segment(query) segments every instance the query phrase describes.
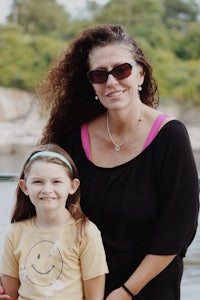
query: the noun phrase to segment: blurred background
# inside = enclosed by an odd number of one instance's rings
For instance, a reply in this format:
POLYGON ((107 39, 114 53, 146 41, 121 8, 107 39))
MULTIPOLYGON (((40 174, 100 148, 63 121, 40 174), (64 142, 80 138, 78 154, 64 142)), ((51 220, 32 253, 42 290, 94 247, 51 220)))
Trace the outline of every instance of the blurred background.
MULTIPOLYGON (((200 175, 200 0, 71 0, 0 0, 0 152, 0 199, 1 203, 0 210, 0 253, 4 233, 9 222, 9 218, 16 182, 13 178, 18 174, 25 156, 29 150, 37 141, 41 135, 42 129, 48 116, 41 115, 39 106, 35 93, 35 87, 45 76, 46 71, 60 50, 67 46, 68 42, 82 29, 103 23, 120 24, 139 42, 154 69, 154 75, 157 80, 160 94, 160 110, 173 116, 184 122, 188 130, 198 170, 200 175)), ((182 300, 188 300, 190 296, 194 300, 199 299, 200 289, 200 234, 199 230, 185 260, 185 270, 182 287, 182 300)))

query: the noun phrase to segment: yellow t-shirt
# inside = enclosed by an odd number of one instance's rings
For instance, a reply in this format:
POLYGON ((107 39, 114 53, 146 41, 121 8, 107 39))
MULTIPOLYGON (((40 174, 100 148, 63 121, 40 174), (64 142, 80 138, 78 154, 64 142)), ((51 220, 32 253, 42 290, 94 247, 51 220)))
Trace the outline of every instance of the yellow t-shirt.
POLYGON ((34 218, 11 224, 6 235, 5 240, 1 265, 1 273, 12 277, 19 278, 20 282, 19 293, 19 300, 44 300, 45 298, 52 299, 80 300, 84 299, 83 285, 82 281, 90 279, 108 272, 105 255, 100 232, 94 223, 89 222, 86 236, 81 243, 75 242, 76 228, 76 223, 73 219, 65 225, 57 229, 48 232, 37 229, 34 224, 34 218))

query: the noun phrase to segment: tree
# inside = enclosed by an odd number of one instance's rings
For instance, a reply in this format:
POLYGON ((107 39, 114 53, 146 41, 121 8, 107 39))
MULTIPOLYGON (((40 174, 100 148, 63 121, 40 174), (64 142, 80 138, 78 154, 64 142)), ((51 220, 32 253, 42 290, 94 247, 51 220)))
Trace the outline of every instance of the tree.
POLYGON ((200 32, 198 24, 195 22, 191 22, 187 27, 186 31, 177 35, 176 41, 173 45, 173 49, 177 56, 180 58, 184 60, 196 59, 200 59, 200 32))
POLYGON ((165 43, 169 43, 166 38, 167 34, 166 29, 162 23, 162 19, 165 12, 165 8, 162 1, 158 0, 142 0, 144 1, 136 0, 123 0, 125 1, 117 0, 111 0, 104 6, 99 14, 95 16, 94 21, 97 23, 116 23, 121 25, 126 28, 129 33, 137 38, 142 39, 147 39, 148 43, 153 47, 158 44, 162 47, 166 47, 165 43))
POLYGON ((33 35, 40 34, 50 34, 55 36, 61 38, 66 35, 66 30, 69 24, 69 14, 64 11, 63 7, 57 4, 55 0, 14 0, 13 3, 10 15, 9 14, 8 20, 21 26, 24 33, 35 34, 33 35))
POLYGON ((18 26, 11 24, 9 24, 0 29, 0 50, 1 54, 0 67, 1 71, 0 78, 0 86, 13 87, 21 89, 30 91, 34 91, 35 86, 38 82, 44 75, 49 65, 59 49, 64 46, 64 43, 54 39, 54 38, 47 36, 32 36, 24 34, 20 26, 18 26))
POLYGON ((4 26, 0 27, 0 45, 1 59, 0 66, 1 70, 0 79, 0 85, 5 86, 11 86, 29 90, 34 90, 34 86, 47 69, 49 64, 59 48, 84 28, 103 23, 118 24, 122 25, 136 40, 140 44, 153 67, 155 77, 158 81, 159 91, 161 98, 171 98, 177 100, 186 102, 187 98, 191 103, 200 103, 199 98, 200 45, 199 16, 200 5, 195 0, 111 0, 104 5, 99 5, 97 1, 93 0, 87 0, 87 14, 83 13, 81 18, 74 19, 70 19, 69 15, 65 13, 62 7, 56 4, 56 0, 14 0, 13 6, 9 19, 13 23, 8 23, 4 26))
POLYGON ((180 0, 164 0, 165 12, 164 17, 163 15, 163 20, 166 26, 170 29, 175 28, 180 30, 184 30, 186 22, 187 23, 197 21, 199 16, 200 10, 199 6, 196 0, 186 0, 188 1, 180 0))

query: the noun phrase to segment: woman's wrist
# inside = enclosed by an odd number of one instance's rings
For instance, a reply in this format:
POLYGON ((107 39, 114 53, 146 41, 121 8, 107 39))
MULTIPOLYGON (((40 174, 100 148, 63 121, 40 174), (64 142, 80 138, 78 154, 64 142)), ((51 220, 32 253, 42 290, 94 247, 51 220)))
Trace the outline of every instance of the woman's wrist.
POLYGON ((133 294, 125 285, 124 283, 122 286, 122 287, 132 298, 133 299, 137 296, 134 295, 133 294))

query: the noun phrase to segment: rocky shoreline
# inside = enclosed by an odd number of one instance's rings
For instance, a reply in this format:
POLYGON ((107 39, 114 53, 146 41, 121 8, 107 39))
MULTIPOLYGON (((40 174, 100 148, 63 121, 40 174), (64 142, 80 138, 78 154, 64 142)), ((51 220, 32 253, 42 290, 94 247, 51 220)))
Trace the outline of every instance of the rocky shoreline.
POLYGON ((34 96, 28 92, 16 89, 9 89, 0 87, 0 129, 1 133, 0 146, 0 154, 21 154, 25 153, 36 144, 38 140, 41 135, 43 126, 45 121, 40 117, 39 108, 38 102, 34 96))
MULTIPOLYGON (((0 130, 1 134, 0 145, 0 154, 22 154, 26 152, 36 144, 42 133, 42 129, 46 121, 40 117, 39 108, 38 104, 33 95, 21 90, 12 89, 8 89, 0 87, 0 130)), ((161 105, 159 109, 164 112, 167 113, 184 122, 188 130, 194 152, 200 152, 200 118, 199 113, 194 109, 190 109, 188 110, 176 104, 161 105)))

